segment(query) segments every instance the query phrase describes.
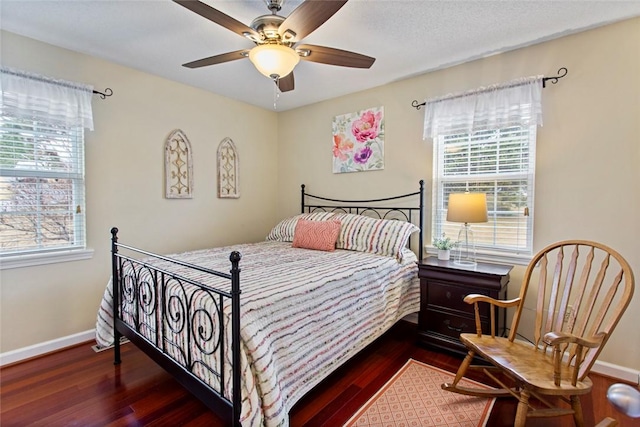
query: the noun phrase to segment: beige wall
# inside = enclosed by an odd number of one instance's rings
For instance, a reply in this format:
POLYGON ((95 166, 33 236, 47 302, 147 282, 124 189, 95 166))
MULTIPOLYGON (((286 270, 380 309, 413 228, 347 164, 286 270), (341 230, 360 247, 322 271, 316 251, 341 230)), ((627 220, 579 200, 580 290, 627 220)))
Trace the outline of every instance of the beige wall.
POLYGON ((87 245, 95 250, 93 258, 88 260, 0 271, 0 353, 93 329, 101 296, 110 276, 109 251, 110 227, 120 227, 120 241, 163 253, 242 242, 262 240, 276 220, 277 134, 277 114, 194 88, 12 34, 3 32, 1 42, 2 64, 58 78, 92 84, 98 91, 110 86, 115 94, 103 101, 96 96, 93 100, 95 131, 86 133, 86 153, 87 245), (173 129, 182 129, 192 143, 194 166, 194 198, 189 200, 164 199, 164 141, 173 129), (216 152, 218 145, 225 137, 230 137, 236 145, 240 160, 240 199, 217 199, 216 152))
MULTIPOLYGON (((96 131, 87 134, 87 181, 88 243, 96 252, 93 260, 1 271, 1 352, 91 329, 108 273, 108 228, 117 224, 124 240, 162 253, 244 241, 260 241, 276 219, 299 211, 299 185, 303 182, 312 193, 346 197, 372 197, 416 190, 419 178, 427 181, 427 206, 431 199, 432 144, 422 140, 423 112, 410 107, 411 101, 536 74, 553 75, 559 67, 567 67, 570 75, 544 91, 544 127, 539 129, 538 139, 534 242, 537 249, 562 238, 594 239, 609 244, 625 255, 636 272, 640 271, 639 199, 637 188, 640 179, 640 19, 635 19, 424 75, 287 112, 272 113, 116 65, 5 33, 2 40, 2 64, 95 85, 99 89, 112 86, 116 94, 107 100, 94 100, 96 131), (385 106, 385 170, 335 175, 331 173, 331 124, 333 116, 375 106, 385 106), (195 197, 191 200, 165 200, 162 196, 162 142, 175 127, 184 130, 193 144, 195 164, 195 197), (215 148, 226 135, 234 140, 241 156, 241 199, 221 200, 215 197, 215 148)), ((639 291, 601 358, 608 362, 640 370, 639 291)), ((522 267, 515 268, 509 294, 516 296, 522 267)), ((425 239, 431 238, 428 214, 425 239)))
MULTIPOLYGON (((640 276, 640 196, 638 191, 640 173, 640 19, 635 19, 401 81, 363 92, 279 114, 279 163, 282 168, 278 178, 280 217, 298 210, 297 185, 303 181, 313 193, 368 197, 413 191, 419 179, 427 180, 427 204, 431 201, 432 142, 422 140, 423 110, 417 111, 410 105, 412 101, 537 74, 552 75, 561 67, 568 67, 569 75, 543 91, 544 126, 538 130, 534 243, 536 250, 554 241, 570 238, 592 239, 608 244, 622 253, 640 276), (333 116, 376 106, 385 106, 385 170, 347 174, 331 174, 331 124, 333 116)), ((605 361, 640 370, 640 289, 600 358, 605 361)), ((517 296, 523 268, 519 267, 513 272, 509 293, 511 297, 517 296)), ((425 242, 430 240, 430 213, 426 219, 425 242)))

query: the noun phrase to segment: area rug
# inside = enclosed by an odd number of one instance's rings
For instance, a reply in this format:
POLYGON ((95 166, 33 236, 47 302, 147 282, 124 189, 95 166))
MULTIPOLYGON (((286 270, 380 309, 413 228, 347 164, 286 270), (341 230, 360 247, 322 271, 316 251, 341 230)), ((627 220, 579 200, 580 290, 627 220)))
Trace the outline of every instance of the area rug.
MULTIPOLYGON (((470 427, 485 426, 491 412, 495 399, 482 398, 462 395, 442 390, 441 383, 453 381, 454 374, 418 361, 411 359, 346 423, 344 427, 410 427, 443 426, 470 427)), ((463 378, 459 384, 474 387, 491 388, 483 384, 463 378)))

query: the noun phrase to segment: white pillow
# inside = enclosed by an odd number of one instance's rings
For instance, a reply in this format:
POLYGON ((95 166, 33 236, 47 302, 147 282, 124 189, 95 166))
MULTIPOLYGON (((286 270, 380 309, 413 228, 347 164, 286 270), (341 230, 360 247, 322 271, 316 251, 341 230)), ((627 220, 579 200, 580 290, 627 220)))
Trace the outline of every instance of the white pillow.
POLYGON ((294 239, 295 228, 299 219, 302 219, 316 221, 324 221, 332 219, 335 213, 331 212, 318 211, 316 212, 301 214, 283 220, 274 227, 267 236, 266 240, 271 241, 292 242, 294 239))
POLYGON ((399 220, 377 219, 361 215, 347 214, 336 214, 332 219, 341 221, 341 228, 336 245, 337 248, 373 253, 381 255, 394 257, 401 262, 402 258, 402 249, 407 246, 408 240, 412 233, 420 231, 419 227, 411 223, 399 220))

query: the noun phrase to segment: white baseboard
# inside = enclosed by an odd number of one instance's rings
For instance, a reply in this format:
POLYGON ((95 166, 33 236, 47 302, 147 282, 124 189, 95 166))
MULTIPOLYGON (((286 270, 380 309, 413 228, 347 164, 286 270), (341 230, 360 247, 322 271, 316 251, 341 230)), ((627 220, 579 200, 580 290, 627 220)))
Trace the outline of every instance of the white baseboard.
MULTIPOLYGON (((95 339, 95 329, 86 331, 57 339, 0 354, 0 366, 17 362, 75 345, 95 339)), ((640 371, 633 369, 598 360, 594 364, 592 371, 596 373, 635 384, 640 384, 640 371)), ((417 324, 417 312, 405 317, 406 320, 417 324)))
POLYGON ((633 384, 640 385, 640 371, 622 366, 617 365, 602 361, 596 360, 592 368, 592 372, 629 382, 633 384))
POLYGON ((95 329, 86 331, 49 341, 18 349, 2 353, 0 353, 0 366, 2 366, 21 361, 65 348, 95 339, 95 329))
POLYGON ((412 313, 404 317, 403 320, 407 321, 411 323, 418 324, 418 313, 416 312, 417 313, 412 313))

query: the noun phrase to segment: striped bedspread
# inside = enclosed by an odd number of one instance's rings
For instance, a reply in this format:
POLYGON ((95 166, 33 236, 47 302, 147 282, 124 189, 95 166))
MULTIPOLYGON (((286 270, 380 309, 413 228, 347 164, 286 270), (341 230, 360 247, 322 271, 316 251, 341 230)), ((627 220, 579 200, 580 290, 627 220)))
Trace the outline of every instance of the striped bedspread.
MULTIPOLYGON (((292 248, 291 243, 262 242, 176 254, 170 257, 218 271, 229 272, 229 253, 235 249, 242 254, 240 279, 241 287, 241 351, 243 378, 242 426, 285 426, 289 424, 288 413, 297 401, 328 375, 387 330, 400 318, 419 310, 419 286, 415 254, 407 249, 400 264, 395 258, 361 252, 341 250, 326 252, 292 248)), ((111 283, 106 290, 98 315, 96 338, 99 345, 111 345, 113 338, 111 304, 111 283)), ((205 277, 200 273, 174 266, 173 271, 220 289, 230 290, 230 283, 224 279, 205 277)), ((160 332, 149 319, 149 325, 140 329, 153 342, 161 342, 160 332)), ((203 370, 197 374, 206 382, 215 385, 217 380, 203 370)), ((205 302, 206 309, 213 309, 210 302, 205 302)), ((173 335, 172 330, 159 328, 173 335)))

